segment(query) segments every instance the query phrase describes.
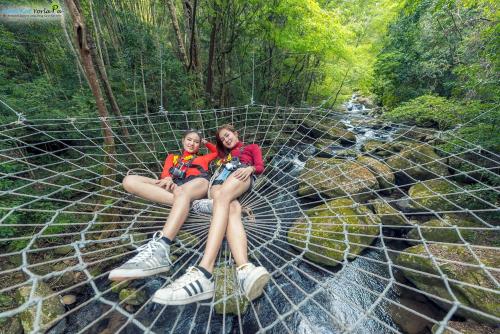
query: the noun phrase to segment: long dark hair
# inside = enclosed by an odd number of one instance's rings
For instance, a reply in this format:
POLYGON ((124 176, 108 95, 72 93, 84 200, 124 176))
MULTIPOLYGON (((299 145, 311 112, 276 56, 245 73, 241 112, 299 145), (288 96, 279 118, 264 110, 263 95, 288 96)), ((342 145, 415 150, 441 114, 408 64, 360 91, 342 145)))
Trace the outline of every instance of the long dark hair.
POLYGON ((216 135, 216 145, 218 153, 219 158, 224 158, 232 151, 224 146, 222 141, 220 138, 220 132, 225 129, 226 130, 230 131, 237 134, 236 130, 232 124, 224 124, 217 130, 216 135))

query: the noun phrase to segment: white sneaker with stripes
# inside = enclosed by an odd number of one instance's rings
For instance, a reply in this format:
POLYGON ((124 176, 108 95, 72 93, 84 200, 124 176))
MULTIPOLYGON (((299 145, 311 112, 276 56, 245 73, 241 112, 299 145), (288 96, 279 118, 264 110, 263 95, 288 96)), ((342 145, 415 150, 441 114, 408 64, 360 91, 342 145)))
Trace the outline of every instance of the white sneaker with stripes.
POLYGON ((215 292, 215 286, 213 277, 209 279, 198 269, 195 267, 190 267, 184 275, 180 277, 169 285, 167 287, 157 290, 153 296, 152 301, 158 303, 166 305, 182 305, 191 303, 202 300, 208 299, 213 297, 215 292))
POLYGON ((257 267, 251 263, 246 264, 242 265, 237 268, 237 276, 239 285, 242 292, 250 301, 252 301, 262 295, 264 288, 270 279, 270 275, 266 268, 262 266, 257 267))
POLYGON ((159 273, 168 271, 172 265, 170 258, 170 246, 160 239, 164 235, 160 232, 156 232, 151 241, 138 248, 139 253, 118 268, 112 270, 109 275, 109 279, 119 281, 129 279, 136 279, 151 276, 159 273))

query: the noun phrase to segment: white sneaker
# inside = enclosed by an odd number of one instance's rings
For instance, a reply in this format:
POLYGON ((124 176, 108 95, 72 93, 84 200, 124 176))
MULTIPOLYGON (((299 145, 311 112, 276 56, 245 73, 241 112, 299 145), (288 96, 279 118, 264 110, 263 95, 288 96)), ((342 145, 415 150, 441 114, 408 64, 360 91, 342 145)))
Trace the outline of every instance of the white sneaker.
POLYGON ((207 279, 205 275, 200 270, 195 267, 190 267, 185 274, 166 287, 161 289, 157 290, 153 296, 152 301, 158 303, 166 305, 183 305, 214 297, 215 287, 213 276, 211 279, 207 279))
POLYGON ((199 200, 194 200, 192 203, 191 210, 196 213, 200 214, 212 214, 213 206, 213 200, 209 199, 203 199, 199 200))
POLYGON ((162 234, 161 232, 156 232, 152 240, 137 249, 139 253, 131 259, 119 267, 111 271, 109 275, 109 279, 118 281, 128 279, 133 279, 151 276, 159 273, 168 271, 172 265, 170 258, 170 246, 161 240, 162 234))
POLYGON ((262 266, 257 267, 251 263, 247 263, 237 268, 237 276, 239 285, 241 290, 246 297, 251 301, 252 301, 262 295, 265 285, 267 284, 271 277, 267 269, 262 266))

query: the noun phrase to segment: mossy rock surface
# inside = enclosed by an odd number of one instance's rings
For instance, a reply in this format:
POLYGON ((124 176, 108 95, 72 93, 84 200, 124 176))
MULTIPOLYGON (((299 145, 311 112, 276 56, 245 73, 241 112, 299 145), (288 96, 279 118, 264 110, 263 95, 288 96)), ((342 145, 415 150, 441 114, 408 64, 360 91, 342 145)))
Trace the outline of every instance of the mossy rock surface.
MULTIPOLYGON (((496 247, 500 247, 500 230, 489 227, 481 222, 476 220, 472 217, 464 215, 449 214, 445 214, 442 219, 433 219, 420 225, 421 235, 428 241, 445 242, 463 244, 461 237, 466 241, 474 245, 480 245, 496 247)), ((419 240, 422 239, 416 228, 408 233, 407 238, 419 240)))
POLYGON ((341 122, 336 121, 327 119, 320 119, 306 118, 302 124, 299 128, 299 131, 306 134, 311 137, 316 139, 331 140, 337 143, 352 144, 356 142, 356 137, 353 132, 348 130, 346 126, 341 122))
POLYGON ((338 199, 310 209, 306 211, 307 219, 304 217, 296 220, 287 235, 288 242, 298 250, 301 251, 308 247, 308 251, 305 252, 305 257, 314 262, 321 264, 332 266, 338 265, 344 258, 344 251, 347 249, 346 240, 348 241, 349 247, 347 259, 352 259, 362 252, 376 237, 379 233, 380 220, 365 206, 361 206, 349 199, 338 199))
POLYGON ((395 177, 389 166, 385 162, 369 157, 364 156, 356 158, 356 161, 363 166, 367 168, 375 175, 381 189, 386 189, 385 192, 390 193, 395 185, 395 177))
POLYGON ((434 180, 430 180, 421 182, 411 186, 408 193, 410 198, 411 198, 410 205, 413 209, 440 211, 447 211, 457 209, 457 206, 454 205, 458 197, 459 188, 455 183, 445 180, 438 179, 434 180))
MULTIPOLYGON (((455 321, 449 321, 446 328, 442 331, 442 334, 455 334, 458 332, 464 334, 499 334, 500 330, 494 328, 486 325, 477 323, 473 321, 467 321, 463 322, 455 321), (453 331, 449 329, 451 327, 453 331)), ((439 324, 435 324, 432 328, 432 332, 433 334, 437 333, 438 327, 439 329, 439 324)))
MULTIPOLYGON (((437 244, 426 245, 431 253, 435 258, 440 270, 448 277, 451 290, 461 304, 500 318, 500 300, 499 296, 500 290, 483 269, 464 265, 465 264, 479 265, 474 257, 466 247, 437 244), (471 284, 472 286, 454 282, 451 280, 471 284), (482 289, 484 288, 493 289, 495 292, 482 289)), ((446 309, 451 307, 453 299, 441 278, 428 276, 421 272, 440 276, 438 269, 429 257, 424 245, 418 245, 409 248, 399 255, 396 262, 400 266, 419 271, 417 272, 403 269, 404 275, 421 290, 451 302, 447 303, 434 299, 436 303, 446 309)), ((500 268, 500 248, 474 248, 474 253, 486 267, 500 268)), ((458 315, 481 322, 492 323, 491 319, 460 307, 456 310, 458 315)), ((489 272, 496 281, 500 280, 500 272, 490 270, 489 272)))
POLYGON ((23 334, 24 332, 22 324, 18 316, 14 317, 4 318, 0 319, 0 334, 23 334))
POLYGON ((131 305, 140 305, 144 303, 147 299, 146 291, 142 290, 138 290, 133 288, 124 288, 126 289, 121 289, 119 293, 119 299, 125 303, 131 305))
POLYGON ((401 212, 393 207, 388 203, 381 200, 375 200, 370 202, 373 207, 376 214, 381 221, 383 225, 387 225, 408 226, 409 223, 401 212))
MULTIPOLYGON (((60 301, 59 297, 57 294, 52 297, 45 299, 43 299, 42 304, 41 326, 45 327, 50 323, 61 315, 65 313, 64 307, 60 301)), ((36 305, 27 309, 20 314, 20 318, 23 329, 27 333, 33 331, 36 312, 36 305)), ((29 299, 32 288, 31 286, 24 286, 17 289, 16 302, 20 305, 28 301, 29 299)), ((44 298, 53 295, 54 291, 46 284, 42 282, 38 282, 34 295, 36 297, 44 298)))
POLYGON ((379 185, 375 176, 366 168, 356 162, 339 159, 334 159, 314 158, 308 160, 299 177, 299 187, 298 192, 299 196, 306 196, 317 195, 317 191, 327 197, 332 198, 346 196, 353 196, 361 201, 370 198, 374 196, 373 190, 378 189, 379 185))
POLYGON ((387 164, 392 168, 396 175, 400 184, 406 184, 411 182, 412 178, 418 180, 426 180, 442 176, 449 176, 448 166, 445 164, 446 160, 436 154, 433 147, 427 144, 420 143, 418 144, 414 143, 409 145, 396 155, 392 156, 387 160, 387 164))
POLYGON ((241 315, 246 312, 248 305, 248 299, 240 293, 238 287, 235 268, 222 265, 214 269, 214 277, 216 282, 215 301, 215 310, 217 314, 224 314, 241 315), (224 303, 224 298, 227 298, 224 303))

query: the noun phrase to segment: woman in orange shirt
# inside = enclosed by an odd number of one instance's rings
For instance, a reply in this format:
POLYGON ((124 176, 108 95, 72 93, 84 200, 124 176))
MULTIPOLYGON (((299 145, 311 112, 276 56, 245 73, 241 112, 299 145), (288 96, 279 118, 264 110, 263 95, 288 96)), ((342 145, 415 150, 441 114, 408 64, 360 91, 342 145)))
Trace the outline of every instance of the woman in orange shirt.
POLYGON ((172 205, 171 211, 161 232, 157 232, 151 241, 140 247, 138 254, 121 266, 111 271, 109 277, 113 280, 119 280, 144 277, 168 271, 172 264, 170 260, 170 246, 188 215, 190 206, 192 201, 206 197, 209 185, 210 175, 208 171, 208 164, 217 157, 217 149, 214 145, 202 139, 200 134, 195 130, 188 130, 184 135, 182 142, 184 150, 181 155, 169 154, 166 158, 161 176, 159 180, 136 175, 126 176, 122 183, 125 190, 140 197, 156 202, 172 205), (211 153, 201 156, 197 155, 202 141, 211 153))

